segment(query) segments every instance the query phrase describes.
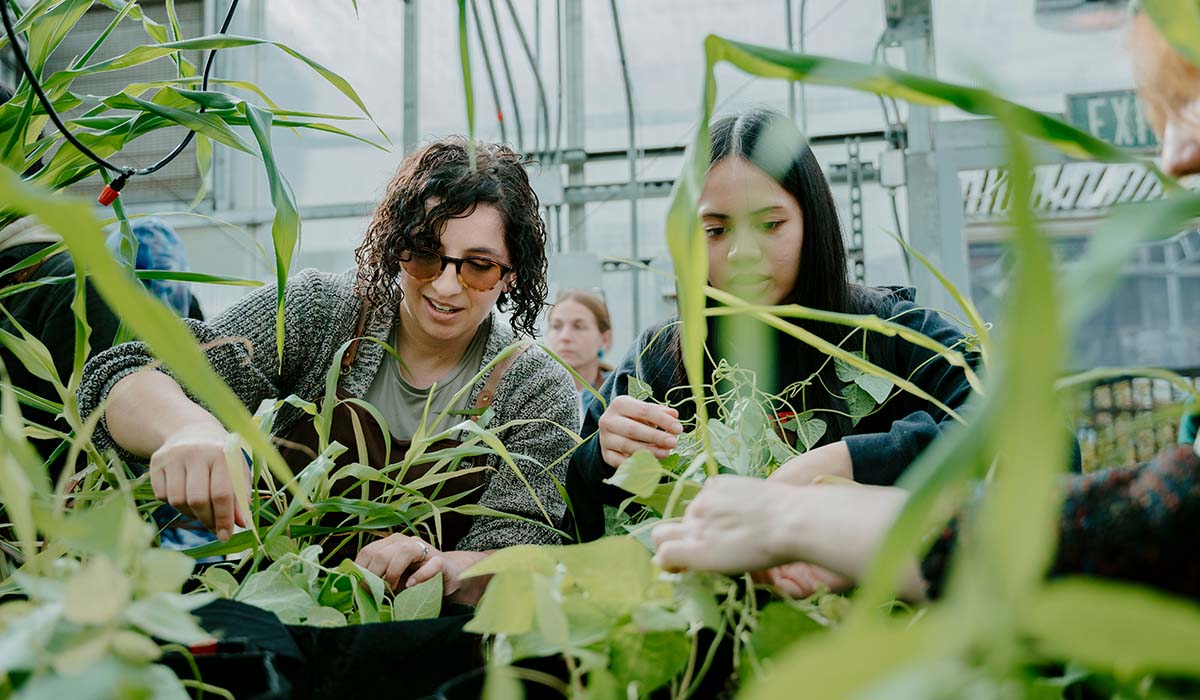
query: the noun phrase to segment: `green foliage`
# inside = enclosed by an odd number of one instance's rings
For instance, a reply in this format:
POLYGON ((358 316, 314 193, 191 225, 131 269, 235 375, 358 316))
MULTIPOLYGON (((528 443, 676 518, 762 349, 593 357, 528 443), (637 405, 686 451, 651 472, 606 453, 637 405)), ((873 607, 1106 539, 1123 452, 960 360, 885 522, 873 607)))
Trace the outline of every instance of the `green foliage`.
POLYGON ((664 574, 652 564, 650 552, 632 538, 612 537, 581 545, 557 547, 517 546, 500 551, 468 570, 467 575, 494 575, 467 630, 496 637, 496 656, 512 661, 555 654, 566 655, 571 673, 570 685, 600 694, 612 686, 642 698, 681 675, 696 651, 698 629, 722 627, 725 611, 716 594, 729 592, 719 577, 691 574, 681 576, 664 574))
MULTIPOLYGON (((745 695, 751 698, 792 697, 799 686, 820 697, 856 697, 869 688, 885 696, 956 697, 970 685, 1003 696, 1029 685, 1026 664, 1078 658, 1092 668, 1130 670, 1163 669, 1191 674, 1189 661, 1175 654, 1197 630, 1193 605, 1111 590, 1099 584, 1045 584, 1041 581, 1051 550, 1060 497, 1055 478, 1064 461, 1061 409, 1054 392, 1068 341, 1089 310, 1110 290, 1135 243, 1175 232, 1197 209, 1196 196, 1181 194, 1165 179, 1166 200, 1118 212, 1094 238, 1080 265, 1056 282, 1048 242, 1038 231, 1028 207, 1033 172, 1025 139, 1030 136, 1076 157, 1123 161, 1132 157, 1055 120, 975 88, 958 86, 884 67, 795 54, 708 37, 708 78, 700 121, 706 124, 715 96, 714 66, 723 60, 756 75, 856 88, 930 107, 954 106, 969 113, 994 116, 1007 135, 1013 182, 1013 249, 1017 260, 1002 344, 997 347, 985 395, 976 401, 974 421, 934 444, 909 471, 901 484, 913 492, 856 598, 850 622, 834 636, 795 645, 745 695), (921 550, 921 541, 961 500, 965 484, 992 468, 993 476, 986 497, 965 526, 974 536, 962 542, 948 597, 906 625, 880 615, 880 604, 895 590, 904 561, 921 550), (1146 644, 1131 656, 1128 641, 1137 637, 1133 620, 1166 632, 1164 645, 1146 644), (1111 610, 1102 621, 1123 632, 1104 634, 1071 631, 1081 618, 1111 610), (1174 604, 1180 607, 1171 624, 1166 621, 1174 604)), ((671 211, 690 211, 701 164, 707 161, 706 135, 697 135, 671 211)), ((852 403, 886 394, 884 384, 864 386, 839 366, 852 388, 846 398, 852 403)), ((683 240, 701 241, 699 228, 672 221, 676 263, 682 265, 683 240)), ((699 309, 682 308, 684 328, 704 325, 699 309)), ((698 399, 702 385, 690 375, 698 399)))
MULTIPOLYGON (((689 696, 727 644, 743 697, 1059 697, 1081 682, 1111 697, 1157 697, 1162 676, 1199 678, 1200 608, 1138 587, 1082 580, 1041 581, 1052 550, 1063 442, 1061 394, 1104 374, 1061 378, 1065 349, 1083 321, 1113 288, 1135 245, 1171 235, 1200 213, 1200 199, 1164 178, 1164 200, 1114 209, 1074 269, 1055 277, 1048 245, 1027 207, 1032 174, 1029 138, 1083 160, 1141 161, 1053 118, 974 87, 957 85, 881 66, 797 54, 713 37, 706 41, 706 83, 696 131, 670 206, 666 232, 677 278, 683 359, 697 418, 668 459, 638 453, 608 479, 645 508, 639 516, 618 518, 611 538, 572 547, 512 547, 486 558, 469 572, 493 577, 468 629, 491 638, 487 697, 513 697, 522 659, 561 654, 569 668, 568 692, 577 697, 689 696), (707 286, 706 244, 694 215, 710 147, 706 125, 716 98, 715 66, 724 61, 752 75, 854 89, 998 119, 1011 156, 1013 251, 1017 262, 1002 337, 996 338, 965 296, 950 288, 969 320, 990 371, 982 379, 967 365, 961 348, 947 348, 891 320, 791 307, 756 306, 707 286), (718 576, 664 573, 654 566, 645 538, 658 518, 678 517, 708 477, 723 472, 763 477, 822 438, 829 422, 789 396, 762 395, 748 370, 723 362, 714 377, 703 376, 707 316, 732 316, 807 341, 832 358, 849 415, 858 421, 902 390, 932 401, 906 378, 890 374, 853 349, 823 342, 793 322, 799 318, 899 337, 964 369, 976 392, 970 422, 946 433, 907 472, 902 485, 912 494, 853 600, 827 595, 800 602, 773 602, 760 610, 752 583, 718 576), (980 479, 987 478, 988 493, 963 522, 966 533, 945 599, 908 615, 888 606, 904 570, 980 479), (1062 676, 1044 678, 1046 664, 1070 663, 1062 676), (795 446, 781 438, 777 425, 796 434, 795 446)), ((272 611, 287 622, 325 626, 427 618, 439 614, 444 591, 441 576, 393 595, 380 578, 337 556, 342 546, 361 546, 370 530, 438 533, 442 513, 497 514, 415 490, 450 479, 475 454, 496 454, 501 466, 524 478, 487 411, 477 423, 441 415, 424 420, 410 451, 386 465, 333 466, 345 447, 328 439, 338 362, 334 362, 321 406, 287 396, 252 416, 212 372, 187 330, 103 247, 100 223, 87 204, 49 194, 89 176, 96 168, 55 134, 39 136, 47 118, 25 85, 0 111, 0 224, 30 213, 63 235, 77 266, 180 381, 240 437, 228 450, 252 452, 257 500, 249 530, 190 552, 194 557, 249 552, 249 556, 207 570, 196 579, 207 593, 179 595, 193 568, 188 556, 148 547, 153 533, 140 511, 154 506, 145 477, 95 452, 74 400, 87 343, 81 303, 75 365, 69 377, 59 377, 43 344, 19 329, 0 338, 21 363, 56 386, 58 402, 0 388, 0 498, 8 519, 0 610, 0 695, 30 697, 185 697, 184 686, 160 665, 158 640, 186 644, 207 639, 190 612, 215 597, 238 599, 272 611), (67 482, 53 484, 28 442, 17 400, 62 412, 72 429, 70 450, 84 453, 89 467, 68 499, 67 482), (276 410, 287 401, 317 419, 323 452, 294 478, 267 438, 276 410), (27 183, 16 176, 41 157, 48 165, 27 183), (437 439, 463 434, 466 440, 454 450, 436 450, 437 439), (403 477, 418 464, 434 466, 415 483, 403 477), (383 498, 364 498, 367 485, 385 487, 383 498)), ((181 52, 270 45, 308 66, 371 118, 357 93, 340 76, 283 44, 244 37, 179 38, 176 20, 158 25, 134 3, 110 1, 113 21, 87 52, 45 80, 50 99, 65 113, 83 103, 74 80, 168 58, 178 63, 179 79, 127 86, 67 121, 78 137, 103 156, 117 154, 130 140, 180 124, 197 133, 198 168, 207 175, 214 142, 261 158, 276 213, 272 233, 277 280, 283 288, 300 229, 297 201, 273 157, 272 128, 302 128, 356 138, 332 123, 345 117, 283 109, 245 80, 214 80, 206 91, 181 52), (91 58, 121 21, 139 21, 153 42, 99 63, 91 58), (256 94, 262 106, 221 90, 256 94)), ((38 69, 94 2, 40 0, 19 19, 38 69)), ((1174 46, 1197 62, 1200 16, 1192 0, 1143 0, 1143 7, 1174 46)), ((246 285, 228 276, 150 274, 141 277, 246 285)), ((459 2, 463 81, 470 86, 465 2, 459 2)), ((629 394, 652 401, 650 386, 631 377, 629 394)), ((276 351, 282 352, 284 300, 280 291, 276 351)), ((468 124, 474 129, 473 100, 468 86, 468 124)), ((0 289, 0 300, 32 287, 0 289)), ((4 274, 39 262, 28 258, 4 274)))

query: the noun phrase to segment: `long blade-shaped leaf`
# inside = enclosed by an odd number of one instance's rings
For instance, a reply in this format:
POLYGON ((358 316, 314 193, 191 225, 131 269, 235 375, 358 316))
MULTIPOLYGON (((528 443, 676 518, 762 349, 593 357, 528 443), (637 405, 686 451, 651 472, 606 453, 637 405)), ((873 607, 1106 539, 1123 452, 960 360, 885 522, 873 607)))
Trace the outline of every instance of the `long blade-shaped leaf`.
POLYGON ((270 139, 271 113, 248 103, 242 103, 252 131, 259 145, 269 183, 271 199, 275 212, 272 228, 275 255, 278 298, 276 326, 278 359, 281 365, 284 346, 284 298, 288 273, 300 236, 300 219, 294 196, 288 184, 279 171, 274 157, 270 139))
POLYGON ((265 455, 271 471, 284 482, 292 484, 292 472, 270 442, 256 427, 250 414, 237 397, 214 372, 189 331, 174 313, 137 283, 123 270, 104 245, 105 237, 88 202, 41 191, 24 182, 8 169, 0 168, 0 199, 13 209, 35 215, 43 224, 62 235, 69 247, 77 270, 86 270, 107 304, 172 371, 181 384, 207 405, 228 429, 241 435, 257 453, 265 455))

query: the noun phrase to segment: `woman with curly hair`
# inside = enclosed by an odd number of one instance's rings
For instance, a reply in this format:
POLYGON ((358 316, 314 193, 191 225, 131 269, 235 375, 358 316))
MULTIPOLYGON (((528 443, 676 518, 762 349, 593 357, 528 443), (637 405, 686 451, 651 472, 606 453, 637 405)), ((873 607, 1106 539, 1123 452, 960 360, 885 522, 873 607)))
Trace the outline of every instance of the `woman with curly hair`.
MULTIPOLYGON (((396 533, 362 548, 357 561, 400 589, 443 573, 446 594, 461 602, 475 602, 484 584, 477 579, 462 581, 458 574, 492 550, 516 544, 554 542, 555 533, 535 521, 555 521, 565 508, 555 482, 563 480, 571 437, 556 426, 577 426, 578 410, 573 383, 567 371, 530 343, 503 357, 488 373, 480 373, 522 335, 531 335, 547 294, 544 224, 520 156, 505 147, 477 143, 472 167, 466 140, 456 137, 437 141, 407 157, 390 182, 358 249, 356 268, 337 275, 306 269, 289 279, 285 293, 285 335, 281 364, 275 344, 276 289, 269 285, 252 293, 209 323, 189 324, 214 368, 251 410, 265 399, 295 396, 314 403, 323 395, 326 376, 339 348, 356 336, 380 341, 355 343, 343 356, 339 395, 362 398, 377 407, 394 439, 411 439, 425 415, 492 407, 500 439, 516 461, 521 474, 489 455, 479 505, 512 517, 476 516, 452 551, 441 552, 416 537, 396 533), (395 347, 396 356, 387 353, 381 342, 395 347), (496 312, 510 311, 507 322, 496 312)), ((237 502, 225 460, 226 431, 214 416, 188 396, 163 367, 157 367, 143 344, 128 342, 96 357, 86 368, 80 392, 81 410, 86 414, 108 401, 94 439, 99 448, 115 447, 127 460, 148 461, 155 496, 204 523, 224 541, 246 520, 245 505, 237 502)), ((286 437, 303 422, 302 410, 284 403, 275 417, 273 434, 286 437)))

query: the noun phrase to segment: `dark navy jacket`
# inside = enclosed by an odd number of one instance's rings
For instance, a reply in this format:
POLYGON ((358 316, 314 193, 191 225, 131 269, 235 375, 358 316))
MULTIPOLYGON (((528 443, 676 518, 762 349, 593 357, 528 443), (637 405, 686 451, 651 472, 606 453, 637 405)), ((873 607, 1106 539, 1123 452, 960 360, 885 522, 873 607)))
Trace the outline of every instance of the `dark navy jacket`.
MULTIPOLYGON (((821 444, 840 438, 849 446, 856 482, 890 486, 952 419, 928 402, 904 391, 894 390, 888 401, 874 413, 863 418, 845 436, 828 435, 821 444)), ((563 530, 573 536, 577 530, 581 541, 596 539, 604 534, 603 504, 618 505, 630 496, 627 492, 602 482, 614 472, 601 458, 597 429, 605 406, 589 395, 585 400, 582 436, 587 440, 574 453, 568 470, 567 489, 574 521, 565 523, 563 530)), ((872 334, 877 346, 869 358, 874 364, 910 381, 957 412, 971 393, 964 371, 929 351, 898 338, 872 334)), ((674 320, 646 330, 600 390, 606 404, 615 397, 627 393, 628 376, 636 376, 649 384, 659 401, 675 386, 681 374, 675 351, 678 323, 674 320)), ((961 331, 936 312, 916 307, 914 289, 886 288, 876 315, 914 329, 950 348, 965 338, 961 331)), ((972 365, 979 363, 976 353, 964 353, 972 365)))

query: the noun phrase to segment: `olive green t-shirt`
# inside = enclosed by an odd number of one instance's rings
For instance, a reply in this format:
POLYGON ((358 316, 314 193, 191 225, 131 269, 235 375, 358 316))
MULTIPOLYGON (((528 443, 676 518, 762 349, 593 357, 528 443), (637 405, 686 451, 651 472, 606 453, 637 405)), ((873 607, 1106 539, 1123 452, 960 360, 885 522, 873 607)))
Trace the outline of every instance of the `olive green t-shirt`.
MULTIPOLYGON (((427 426, 433 422, 440 413, 448 408, 455 394, 472 382, 481 367, 491 327, 490 316, 479 328, 459 363, 444 377, 437 381, 432 389, 433 397, 429 401, 430 389, 417 389, 403 378, 398 361, 390 353, 385 356, 364 399, 377 408, 384 419, 393 438, 401 440, 411 440, 419 425, 429 400, 427 426)), ((450 427, 461 421, 461 417, 450 416, 439 425, 440 430, 450 427)), ((469 397, 469 390, 452 409, 459 410, 466 408, 469 397)), ((397 336, 393 327, 392 338, 397 336)))

